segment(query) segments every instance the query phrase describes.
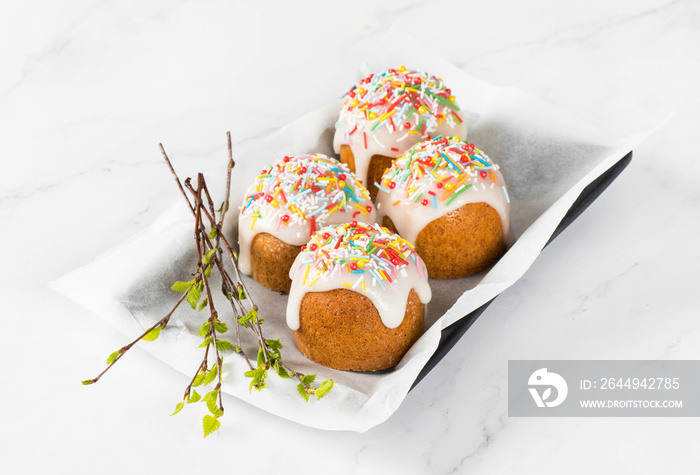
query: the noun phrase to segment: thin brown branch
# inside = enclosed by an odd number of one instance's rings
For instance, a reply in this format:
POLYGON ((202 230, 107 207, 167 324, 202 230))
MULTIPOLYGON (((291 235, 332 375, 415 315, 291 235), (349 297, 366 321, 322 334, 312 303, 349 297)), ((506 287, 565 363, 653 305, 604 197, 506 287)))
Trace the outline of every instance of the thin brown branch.
POLYGON ((146 335, 159 326, 165 327, 174 312, 186 297, 187 292, 183 293, 174 306, 167 314, 152 326, 147 329, 138 337, 130 343, 126 345, 119 350, 119 354, 114 361, 107 366, 98 376, 88 381, 91 381, 85 384, 93 384, 99 381, 102 376, 120 360, 122 356, 138 342, 143 339, 146 335))

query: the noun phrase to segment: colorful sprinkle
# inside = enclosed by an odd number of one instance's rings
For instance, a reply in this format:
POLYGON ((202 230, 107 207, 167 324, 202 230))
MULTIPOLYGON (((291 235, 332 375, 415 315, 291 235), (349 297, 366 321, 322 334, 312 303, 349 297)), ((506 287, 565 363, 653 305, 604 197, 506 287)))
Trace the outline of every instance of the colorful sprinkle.
MULTIPOLYGON (((450 123, 462 123, 462 119, 454 112, 459 110, 450 89, 446 88, 442 80, 427 73, 405 68, 396 68, 368 76, 360 81, 360 85, 350 90, 347 94, 342 108, 341 119, 336 124, 336 128, 343 127, 347 130, 352 130, 349 135, 355 132, 359 126, 361 130, 375 130, 385 124, 392 133, 401 128, 406 131, 423 135, 433 132, 442 121, 449 119, 450 123), (413 123, 409 120, 415 112, 420 118, 413 123)), ((368 141, 364 137, 365 149, 368 141)))
MULTIPOLYGON (((382 193, 390 193, 399 200, 393 202, 392 206, 414 202, 427 206, 432 202, 434 209, 438 209, 439 201, 447 208, 464 192, 469 189, 487 189, 486 183, 491 184, 497 180, 494 171, 498 169, 484 152, 478 149, 471 143, 465 143, 458 137, 443 137, 439 136, 415 145, 394 160, 391 167, 387 169, 377 187, 382 193), (431 197, 422 197, 426 191, 431 197)), ((507 200, 507 190, 503 188, 507 200)))
POLYGON ((244 206, 241 206, 241 214, 253 217, 252 231, 258 218, 269 219, 280 224, 306 226, 310 235, 325 224, 326 218, 335 212, 348 211, 348 203, 355 205, 364 213, 369 199, 369 193, 344 164, 321 154, 311 154, 292 157, 286 156, 268 168, 263 170, 243 200, 244 206))
MULTIPOLYGON (((405 276, 407 267, 411 265, 421 266, 414 248, 410 243, 388 229, 377 224, 354 222, 324 228, 313 235, 309 245, 302 247, 301 266, 306 266, 302 283, 311 287, 320 278, 329 277, 338 272, 342 275, 360 274, 359 278, 342 283, 344 287, 359 288, 366 292, 365 276, 371 280, 373 285, 377 285, 383 289, 400 276, 405 276), (317 279, 307 284, 310 269, 317 275, 317 279)), ((419 267, 418 274, 423 275, 419 267)))

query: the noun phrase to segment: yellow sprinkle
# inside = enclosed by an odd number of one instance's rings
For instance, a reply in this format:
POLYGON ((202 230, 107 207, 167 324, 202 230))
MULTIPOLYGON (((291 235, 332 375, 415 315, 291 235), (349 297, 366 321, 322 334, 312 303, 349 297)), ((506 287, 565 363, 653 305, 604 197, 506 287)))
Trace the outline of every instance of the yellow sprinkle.
POLYGON ((364 279, 361 280, 363 292, 366 292, 366 288, 364 279))
POLYGON ((250 228, 251 232, 253 229, 256 221, 257 219, 257 215, 256 217, 254 217, 250 228))
POLYGON ((319 277, 316 277, 309 285, 309 287, 312 287, 319 279, 319 277))
POLYGON ((304 286, 306 283, 306 282, 308 275, 310 267, 310 264, 307 264, 306 267, 302 283, 304 286))
POLYGON ((451 102, 455 102, 455 97, 456 96, 452 95, 450 97, 449 95, 449 99, 451 102))
POLYGON ((399 72, 404 72, 406 69, 407 68, 403 65, 400 65, 398 69, 399 72))
POLYGON ((391 111, 386 113, 379 117, 379 121, 382 121, 386 119, 392 115, 396 112, 396 109, 392 109, 391 111))
POLYGON ((453 136, 451 141, 454 143, 455 142, 460 142, 461 140, 462 139, 458 136, 453 136))
POLYGON ((368 114, 368 118, 369 120, 373 120, 377 118, 377 114, 374 112, 369 112, 368 114))
POLYGON ((342 283, 343 286, 352 288, 352 284, 345 282, 342 283))
POLYGON ((366 208, 363 207, 356 203, 354 203, 354 207, 355 205, 363 214, 367 214, 367 212, 366 208))

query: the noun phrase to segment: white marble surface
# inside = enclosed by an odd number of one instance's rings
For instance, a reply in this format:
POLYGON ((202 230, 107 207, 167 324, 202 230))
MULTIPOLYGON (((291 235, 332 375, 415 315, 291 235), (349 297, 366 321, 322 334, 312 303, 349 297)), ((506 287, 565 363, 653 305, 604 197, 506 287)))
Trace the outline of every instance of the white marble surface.
POLYGON ((592 1, 571 5, 548 1, 452 2, 261 3, 259 7, 230 2, 4 2, 0 7, 0 158, 4 171, 0 183, 3 326, 0 443, 3 465, 15 473, 183 473, 224 467, 226 472, 327 470, 331 467, 338 473, 696 473, 700 449, 700 421, 691 418, 521 419, 507 417, 507 359, 696 359, 700 357, 700 301, 697 290, 700 167, 694 145, 700 125, 700 4, 694 0, 592 1), (202 441, 198 409, 167 416, 187 383, 186 378, 137 347, 98 386, 80 386, 126 338, 94 315, 49 289, 47 283, 131 236, 157 217, 176 195, 155 145, 165 142, 185 175, 218 163, 225 151, 222 136, 230 128, 239 143, 268 133, 332 99, 348 88, 363 57, 392 23, 434 46, 438 54, 470 74, 497 85, 516 87, 617 133, 632 132, 654 123, 675 108, 673 117, 635 151, 633 162, 612 186, 568 229, 547 248, 521 280, 497 298, 447 357, 415 388, 390 420, 366 433, 325 432, 296 425, 228 397, 222 431, 202 441))

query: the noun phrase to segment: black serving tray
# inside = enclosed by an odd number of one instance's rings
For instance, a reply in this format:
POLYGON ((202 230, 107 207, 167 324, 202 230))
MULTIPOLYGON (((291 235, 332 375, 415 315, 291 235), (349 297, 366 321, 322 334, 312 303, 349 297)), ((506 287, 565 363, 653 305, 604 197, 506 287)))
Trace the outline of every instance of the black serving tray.
MULTIPOLYGON (((565 229, 612 183, 631 161, 632 157, 632 150, 630 152, 585 188, 571 207, 551 236, 545 247, 551 242, 565 229)), ((495 297, 456 322, 442 330, 441 338, 438 348, 423 368, 412 385, 412 389, 434 368, 493 301, 495 297)))

